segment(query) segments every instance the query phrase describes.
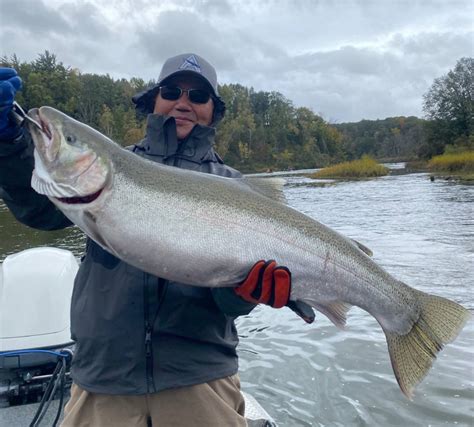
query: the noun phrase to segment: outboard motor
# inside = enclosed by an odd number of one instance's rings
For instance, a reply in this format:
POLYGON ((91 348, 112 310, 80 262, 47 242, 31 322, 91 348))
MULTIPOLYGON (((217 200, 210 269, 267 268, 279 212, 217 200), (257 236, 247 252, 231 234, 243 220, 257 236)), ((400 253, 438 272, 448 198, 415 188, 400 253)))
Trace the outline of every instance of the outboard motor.
POLYGON ((27 250, 8 256, 0 266, 0 407, 37 401, 44 392, 58 362, 57 353, 72 350, 73 344, 70 337, 70 303, 73 285, 78 268, 78 263, 71 251, 47 247, 40 247, 27 250))

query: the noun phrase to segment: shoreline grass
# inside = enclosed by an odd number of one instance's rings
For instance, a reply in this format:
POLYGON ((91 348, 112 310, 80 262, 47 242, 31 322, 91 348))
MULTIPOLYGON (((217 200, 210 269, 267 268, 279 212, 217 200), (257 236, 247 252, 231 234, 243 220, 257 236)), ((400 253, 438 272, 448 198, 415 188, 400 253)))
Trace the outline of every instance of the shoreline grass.
POLYGON ((382 165, 372 158, 368 156, 363 156, 362 158, 354 161, 340 163, 333 166, 327 167, 310 175, 311 178, 366 178, 384 176, 389 173, 389 169, 382 165))
POLYGON ((470 174, 474 173, 474 151, 464 151, 466 152, 454 153, 449 153, 433 157, 428 163, 428 167, 431 172, 437 172, 464 173, 470 174))
POLYGON ((433 157, 428 164, 428 168, 432 176, 432 180, 436 176, 447 180, 452 179, 469 182, 474 182, 474 151, 464 151, 457 153, 448 153, 433 157))

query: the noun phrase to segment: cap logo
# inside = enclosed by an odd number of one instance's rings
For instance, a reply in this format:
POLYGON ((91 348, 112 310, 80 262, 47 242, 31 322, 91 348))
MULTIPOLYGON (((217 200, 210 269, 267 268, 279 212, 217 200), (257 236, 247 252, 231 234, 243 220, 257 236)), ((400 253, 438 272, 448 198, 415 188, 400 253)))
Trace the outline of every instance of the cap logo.
POLYGON ((190 70, 202 73, 201 68, 195 56, 196 55, 191 55, 184 59, 184 60, 182 64, 179 68, 179 69, 184 70, 190 70))

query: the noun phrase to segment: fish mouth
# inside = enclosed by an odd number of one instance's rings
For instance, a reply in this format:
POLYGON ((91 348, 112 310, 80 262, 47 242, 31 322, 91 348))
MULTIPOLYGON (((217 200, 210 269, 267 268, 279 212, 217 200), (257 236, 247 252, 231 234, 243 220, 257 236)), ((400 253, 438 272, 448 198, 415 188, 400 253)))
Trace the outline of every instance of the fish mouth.
POLYGON ((84 196, 69 197, 55 198, 62 203, 67 204, 73 205, 76 204, 87 204, 91 203, 97 199, 101 194, 103 190, 103 188, 92 194, 84 196))
POLYGON ((52 138, 53 140, 53 135, 50 123, 43 117, 42 116, 39 110, 38 109, 38 113, 39 123, 43 132, 51 142, 52 138))
POLYGON ((41 115, 40 109, 34 108, 29 111, 25 118, 30 124, 36 126, 37 130, 43 133, 49 140, 53 140, 53 134, 51 126, 48 122, 46 118, 41 115))
POLYGON ((57 155, 59 150, 58 138, 55 134, 54 126, 41 112, 39 108, 32 108, 25 117, 26 122, 34 141, 36 150, 41 156, 43 158, 49 163, 53 162, 57 155))

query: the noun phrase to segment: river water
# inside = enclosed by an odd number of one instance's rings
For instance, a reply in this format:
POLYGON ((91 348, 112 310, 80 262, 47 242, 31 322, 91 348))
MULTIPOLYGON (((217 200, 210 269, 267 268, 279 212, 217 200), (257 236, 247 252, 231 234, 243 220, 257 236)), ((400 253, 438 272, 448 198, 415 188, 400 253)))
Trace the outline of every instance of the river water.
MULTIPOLYGON (((324 316, 318 313, 314 324, 307 325, 288 309, 275 310, 265 307, 259 307, 250 314, 237 320, 240 339, 240 373, 244 390, 253 395, 281 426, 474 426, 474 320, 470 320, 456 341, 448 345, 438 358, 429 374, 416 390, 412 401, 408 400, 399 389, 392 371, 383 332, 373 317, 356 307, 349 312, 346 331, 339 330, 324 316)), ((418 289, 449 298, 474 311, 474 186, 451 181, 437 180, 432 183, 426 173, 393 175, 370 180, 341 182, 317 181, 298 175, 286 176, 285 194, 291 206, 369 247, 374 253, 373 259, 397 278, 418 289)), ((0 203, 0 261, 8 254, 34 246, 47 245, 68 248, 80 257, 84 242, 82 234, 76 229, 54 232, 37 232, 16 223, 6 208, 0 203)))

